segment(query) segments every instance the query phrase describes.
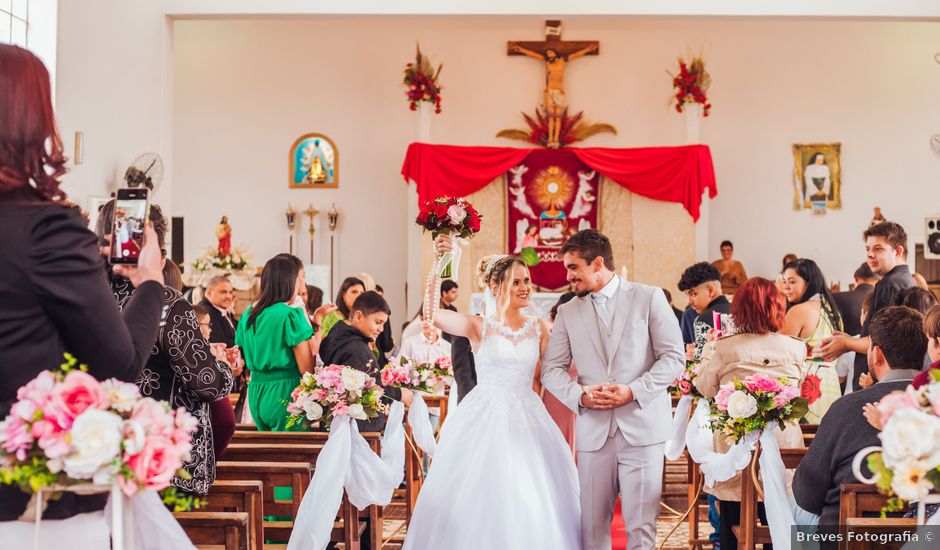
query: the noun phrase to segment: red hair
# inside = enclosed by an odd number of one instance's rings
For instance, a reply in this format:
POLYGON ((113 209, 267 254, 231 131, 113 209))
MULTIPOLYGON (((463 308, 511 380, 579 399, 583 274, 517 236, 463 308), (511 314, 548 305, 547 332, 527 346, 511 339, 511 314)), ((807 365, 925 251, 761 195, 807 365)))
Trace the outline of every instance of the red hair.
POLYGON ((760 277, 753 277, 744 282, 735 293, 732 305, 732 314, 737 333, 765 334, 778 331, 784 324, 786 309, 786 305, 784 297, 777 289, 773 282, 760 277))
POLYGON ((66 171, 62 143, 57 130, 52 106, 49 74, 42 62, 31 52, 20 47, 0 44, 0 106, 0 200, 13 198, 30 200, 57 201, 64 199, 65 195, 59 188, 59 179, 66 171))

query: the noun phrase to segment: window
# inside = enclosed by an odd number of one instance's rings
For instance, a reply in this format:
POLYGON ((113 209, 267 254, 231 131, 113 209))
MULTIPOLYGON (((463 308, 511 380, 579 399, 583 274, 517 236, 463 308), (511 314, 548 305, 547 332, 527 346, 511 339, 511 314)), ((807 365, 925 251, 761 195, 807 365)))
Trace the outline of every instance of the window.
POLYGON ((0 0, 0 42, 15 44, 25 47, 28 45, 28 28, 29 0, 0 0))

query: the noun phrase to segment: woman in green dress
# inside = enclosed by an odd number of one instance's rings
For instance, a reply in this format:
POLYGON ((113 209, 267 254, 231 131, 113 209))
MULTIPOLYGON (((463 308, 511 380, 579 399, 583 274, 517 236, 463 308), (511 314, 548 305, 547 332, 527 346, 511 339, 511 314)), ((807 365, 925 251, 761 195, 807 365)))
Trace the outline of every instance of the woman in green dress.
POLYGON ((266 263, 262 272, 260 297, 241 317, 236 334, 236 343, 241 349, 251 376, 248 386, 248 402, 251 414, 259 431, 285 431, 288 417, 286 406, 303 373, 313 371, 315 359, 310 340, 314 332, 304 308, 293 306, 297 298, 297 286, 303 284, 303 267, 299 258, 286 254, 279 254, 266 263))
POLYGON ((326 337, 334 325, 339 322, 348 319, 352 305, 358 296, 365 292, 365 284, 361 279, 354 277, 347 277, 343 282, 335 298, 336 310, 326 316, 320 325, 320 329, 318 335, 321 339, 326 337))

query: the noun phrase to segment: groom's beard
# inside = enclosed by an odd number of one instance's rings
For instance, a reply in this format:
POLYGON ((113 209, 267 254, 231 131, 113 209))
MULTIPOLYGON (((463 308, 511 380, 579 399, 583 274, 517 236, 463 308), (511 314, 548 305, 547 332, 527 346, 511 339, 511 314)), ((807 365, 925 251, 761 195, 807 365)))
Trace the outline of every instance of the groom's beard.
POLYGON ((591 290, 584 290, 576 293, 576 296, 582 298, 586 297, 591 294, 591 290))

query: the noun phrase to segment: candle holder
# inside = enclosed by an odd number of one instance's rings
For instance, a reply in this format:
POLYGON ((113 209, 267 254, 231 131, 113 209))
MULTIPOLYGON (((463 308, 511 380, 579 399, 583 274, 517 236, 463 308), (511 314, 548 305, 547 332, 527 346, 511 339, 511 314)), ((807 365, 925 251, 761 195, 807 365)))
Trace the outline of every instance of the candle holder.
POLYGON ((334 203, 328 213, 328 223, 330 231, 330 273, 331 295, 335 295, 333 281, 335 280, 334 259, 334 252, 335 246, 334 237, 335 237, 334 233, 338 223, 339 216, 339 212, 337 211, 334 203))
POLYGON ((295 228, 296 222, 296 213, 293 209, 290 203, 285 213, 287 225, 289 232, 289 253, 293 255, 293 232, 295 228))
POLYGON ((311 203, 303 213, 308 216, 309 220, 309 225, 308 229, 310 238, 310 264, 314 264, 314 236, 315 232, 314 217, 319 213, 318 209, 317 211, 311 203))

